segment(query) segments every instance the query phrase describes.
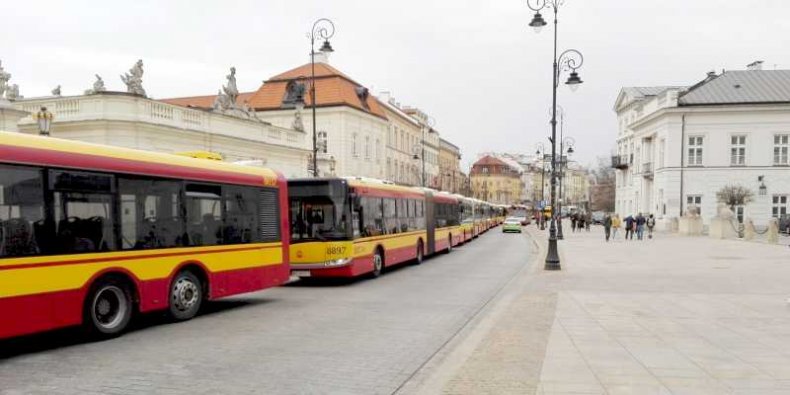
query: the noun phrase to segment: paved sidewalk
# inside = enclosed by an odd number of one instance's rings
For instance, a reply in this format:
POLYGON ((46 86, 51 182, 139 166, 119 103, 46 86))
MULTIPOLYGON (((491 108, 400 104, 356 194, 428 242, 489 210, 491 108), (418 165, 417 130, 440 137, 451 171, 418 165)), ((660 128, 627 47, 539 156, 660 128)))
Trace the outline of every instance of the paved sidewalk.
MULTIPOLYGON (((468 351, 449 353, 422 383, 429 383, 413 393, 435 393, 432 388, 448 394, 480 393, 599 394, 789 394, 790 390, 790 251, 787 247, 737 241, 714 240, 704 237, 687 238, 658 233, 653 240, 604 242, 602 227, 595 227, 588 233, 566 233, 566 239, 560 242, 563 270, 559 272, 542 272, 542 252, 533 271, 524 273, 517 295, 500 302, 484 324, 455 347, 468 351), (452 366, 452 371, 442 370, 441 366, 452 366), (443 377, 437 386, 436 377, 443 377)), ((545 246, 546 233, 530 227, 528 232, 545 246)))

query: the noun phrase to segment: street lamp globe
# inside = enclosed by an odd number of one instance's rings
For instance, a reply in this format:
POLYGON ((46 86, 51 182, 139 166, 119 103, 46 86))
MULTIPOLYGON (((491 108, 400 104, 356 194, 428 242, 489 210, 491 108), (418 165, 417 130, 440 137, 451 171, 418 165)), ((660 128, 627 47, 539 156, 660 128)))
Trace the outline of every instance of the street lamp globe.
POLYGON ((334 51, 328 39, 326 39, 320 49, 321 52, 326 54, 334 52, 334 51))
POLYGON ((535 32, 536 33, 540 33, 543 27, 547 24, 540 13, 538 12, 537 11, 532 20, 529 24, 529 26, 533 28, 535 32))
POLYGON ((583 83, 578 74, 576 71, 572 71, 566 82, 566 86, 567 84, 571 90, 575 92, 578 87, 579 84, 583 83))

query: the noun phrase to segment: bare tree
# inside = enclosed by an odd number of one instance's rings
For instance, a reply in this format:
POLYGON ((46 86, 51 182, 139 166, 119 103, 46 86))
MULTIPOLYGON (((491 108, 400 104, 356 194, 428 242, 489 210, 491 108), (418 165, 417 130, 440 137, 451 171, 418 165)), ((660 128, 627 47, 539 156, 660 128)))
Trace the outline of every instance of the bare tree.
POLYGON ((727 185, 718 191, 716 194, 718 202, 726 204, 734 211, 736 206, 748 204, 753 201, 753 192, 747 188, 740 185, 727 185))
POLYGON ((591 210, 598 210, 612 212, 615 210, 615 175, 614 170, 611 166, 610 158, 603 157, 599 157, 597 167, 589 171, 593 175, 590 186, 590 200, 591 210))

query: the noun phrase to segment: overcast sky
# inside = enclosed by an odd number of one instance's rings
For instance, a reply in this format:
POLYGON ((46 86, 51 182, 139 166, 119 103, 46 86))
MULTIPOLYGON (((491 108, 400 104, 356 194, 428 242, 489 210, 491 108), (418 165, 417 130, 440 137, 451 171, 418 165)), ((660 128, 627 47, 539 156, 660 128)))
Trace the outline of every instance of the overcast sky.
MULTIPOLYGON (((545 141, 550 129, 552 32, 549 26, 537 35, 527 26, 532 16, 525 0, 323 0, 242 0, 27 1, 8 2, 3 7, 0 59, 23 95, 30 97, 48 94, 59 83, 65 95, 78 94, 91 86, 96 72, 103 77, 109 90, 125 89, 118 76, 129 69, 139 57, 145 61, 144 88, 155 98, 217 93, 230 66, 236 66, 239 90, 254 91, 264 79, 307 62, 310 44, 306 36, 315 18, 331 18, 337 27, 330 63, 375 92, 390 91, 401 104, 419 107, 433 116, 442 136, 462 147, 464 167, 482 151, 534 152, 537 141, 545 141)), ((587 164, 599 156, 610 155, 617 129, 612 106, 621 86, 692 85, 711 70, 742 69, 753 60, 765 60, 765 69, 790 69, 790 0, 567 0, 560 10, 559 47, 580 49, 586 60, 579 72, 584 83, 575 94, 562 85, 557 100, 566 109, 565 132, 577 141, 575 158, 587 164)), ((550 12, 542 13, 550 23, 550 12)))

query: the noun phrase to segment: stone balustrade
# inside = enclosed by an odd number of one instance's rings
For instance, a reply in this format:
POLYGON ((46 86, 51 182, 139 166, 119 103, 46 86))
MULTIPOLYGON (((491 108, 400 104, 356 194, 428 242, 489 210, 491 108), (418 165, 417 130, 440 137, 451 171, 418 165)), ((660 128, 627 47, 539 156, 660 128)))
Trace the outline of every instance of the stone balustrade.
POLYGON ((161 102, 151 99, 119 92, 106 92, 98 94, 75 96, 33 98, 16 101, 13 105, 16 109, 28 112, 32 114, 21 119, 19 123, 20 128, 31 127, 36 124, 32 116, 45 106, 54 116, 53 128, 56 129, 58 123, 95 121, 140 123, 198 132, 234 138, 250 140, 300 149, 309 149, 305 132, 278 127, 262 121, 198 109, 188 108, 161 102))

